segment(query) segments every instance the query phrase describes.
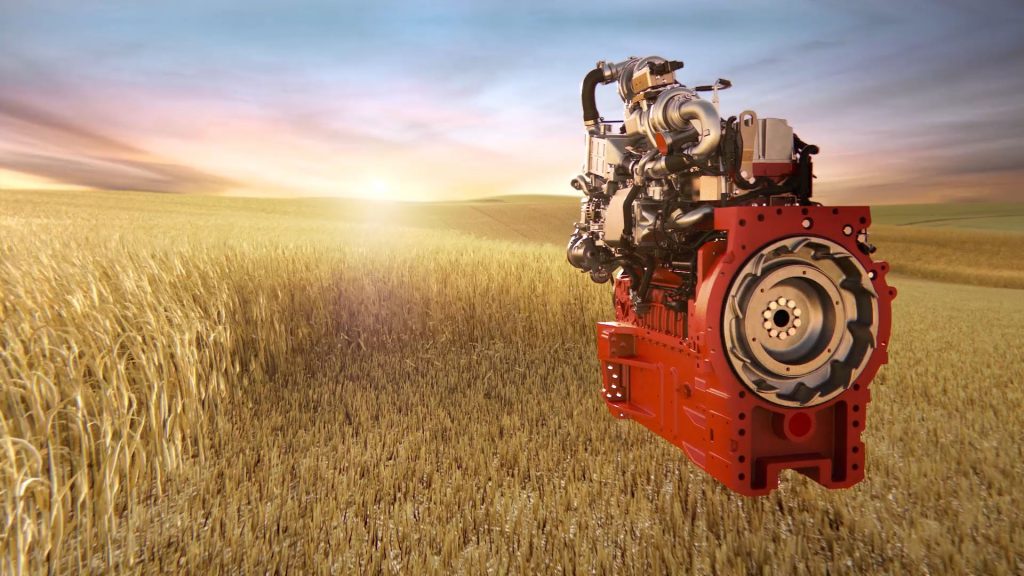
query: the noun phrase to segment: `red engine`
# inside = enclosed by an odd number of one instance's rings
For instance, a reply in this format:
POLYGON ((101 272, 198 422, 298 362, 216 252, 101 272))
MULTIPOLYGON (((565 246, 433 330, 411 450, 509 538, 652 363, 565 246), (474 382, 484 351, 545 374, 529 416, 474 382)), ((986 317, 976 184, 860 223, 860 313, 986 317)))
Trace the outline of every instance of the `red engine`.
POLYGON ((777 487, 779 471, 792 468, 829 488, 850 487, 864 477, 865 448, 860 438, 866 424, 870 382, 887 358, 894 290, 886 284, 887 263, 872 261, 866 236, 871 217, 866 207, 827 207, 811 201, 812 157, 818 149, 801 141, 782 119, 759 119, 752 111, 724 120, 717 115, 717 91, 731 85, 725 80, 690 90, 676 81, 674 73, 683 63, 654 57, 601 64, 584 79, 583 106, 587 136, 587 162, 573 185, 584 193, 580 218, 568 247, 568 261, 598 282, 613 281, 616 322, 598 323, 598 350, 603 376, 602 396, 614 417, 635 420, 682 449, 692 461, 738 493, 762 496, 777 487), (593 101, 596 84, 618 82, 627 119, 620 125, 600 119, 593 101), (714 105, 696 97, 702 89, 716 92, 714 105))
POLYGON ((651 286, 651 306, 639 317, 631 302, 629 277, 615 278, 615 322, 598 323, 598 354, 602 363, 603 397, 614 417, 635 420, 682 449, 691 460, 739 494, 762 495, 777 487, 779 471, 792 468, 831 489, 852 486, 864 477, 865 447, 859 438, 866 425, 870 381, 887 358, 893 289, 885 283, 886 262, 874 262, 860 251, 850 230, 867 228, 869 211, 860 207, 763 207, 716 208, 713 229, 725 232, 725 239, 703 245, 697 254, 696 291, 685 310, 672 310, 660 303, 677 289, 684 278, 665 269, 655 271, 651 286))

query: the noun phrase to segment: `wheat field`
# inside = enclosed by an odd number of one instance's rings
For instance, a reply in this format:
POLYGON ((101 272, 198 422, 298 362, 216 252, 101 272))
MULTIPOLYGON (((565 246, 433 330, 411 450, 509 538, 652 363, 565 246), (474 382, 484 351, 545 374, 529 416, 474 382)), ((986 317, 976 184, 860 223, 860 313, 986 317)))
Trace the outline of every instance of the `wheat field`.
POLYGON ((872 416, 866 429, 868 479, 848 491, 826 491, 797 474, 785 474, 779 491, 758 500, 735 496, 690 464, 681 453, 638 426, 609 418, 600 400, 593 323, 611 317, 608 291, 566 265, 561 241, 571 226, 573 205, 538 201, 410 206, 321 201, 252 200, 103 193, 0 192, 0 573, 323 574, 577 574, 693 572, 703 574, 1024 573, 1024 435, 1024 291, 1018 232, 882 226, 875 236, 898 288, 890 362, 873 384, 872 416))

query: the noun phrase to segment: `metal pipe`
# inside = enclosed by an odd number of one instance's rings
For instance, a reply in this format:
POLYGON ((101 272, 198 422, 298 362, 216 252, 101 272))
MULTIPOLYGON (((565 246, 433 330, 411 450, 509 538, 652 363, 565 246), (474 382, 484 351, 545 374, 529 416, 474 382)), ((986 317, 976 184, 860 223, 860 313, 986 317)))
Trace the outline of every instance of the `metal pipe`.
POLYGON ((717 149, 721 137, 720 120, 717 111, 712 103, 698 98, 695 93, 685 87, 677 87, 668 90, 660 95, 650 111, 648 119, 650 137, 655 144, 654 133, 676 131, 697 127, 691 121, 699 122, 699 142, 686 152, 698 160, 704 160, 717 149))
POLYGON ((673 230, 679 230, 689 228, 695 225, 714 212, 713 206, 706 204, 685 212, 681 210, 674 211, 666 225, 673 230))

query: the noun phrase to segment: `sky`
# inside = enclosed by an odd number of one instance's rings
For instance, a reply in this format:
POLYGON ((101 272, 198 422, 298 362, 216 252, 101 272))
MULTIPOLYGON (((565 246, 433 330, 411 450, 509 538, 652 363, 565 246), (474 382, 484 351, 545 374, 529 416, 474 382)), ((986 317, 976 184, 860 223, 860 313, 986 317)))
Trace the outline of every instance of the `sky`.
MULTIPOLYGON (((501 194, 567 194, 584 158, 579 83, 596 61, 654 54, 686 62, 679 81, 692 86, 728 77, 735 87, 721 94, 721 112, 727 116, 752 108, 761 117, 785 117, 804 141, 818 144, 816 193, 821 201, 889 203, 1018 199, 1024 168, 1024 4, 1017 0, 882 0, 621 2, 532 0, 326 1, 263 2, 255 0, 98 1, 0 0, 0 188, 71 187, 260 196, 348 196, 403 200, 453 200, 501 194)), ((599 100, 604 118, 622 118, 613 87, 602 87, 599 100)))

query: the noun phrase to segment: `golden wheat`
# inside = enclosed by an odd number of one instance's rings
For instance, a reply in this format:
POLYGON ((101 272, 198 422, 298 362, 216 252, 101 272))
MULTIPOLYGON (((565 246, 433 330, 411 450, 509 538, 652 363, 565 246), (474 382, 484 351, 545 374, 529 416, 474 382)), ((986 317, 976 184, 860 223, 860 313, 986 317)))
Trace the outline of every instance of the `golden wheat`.
POLYGON ((0 421, 3 572, 290 573, 665 573, 1017 573, 1024 570, 1021 414, 1024 304, 1019 291, 937 284, 899 277, 892 361, 876 382, 868 435, 869 478, 853 490, 828 492, 793 474, 769 497, 753 500, 735 496, 687 463, 682 454, 639 427, 608 418, 598 398, 593 322, 610 317, 608 289, 570 270, 559 247, 480 239, 430 230, 387 228, 370 213, 357 225, 348 206, 111 194, 83 195, 0 195, 0 421))

